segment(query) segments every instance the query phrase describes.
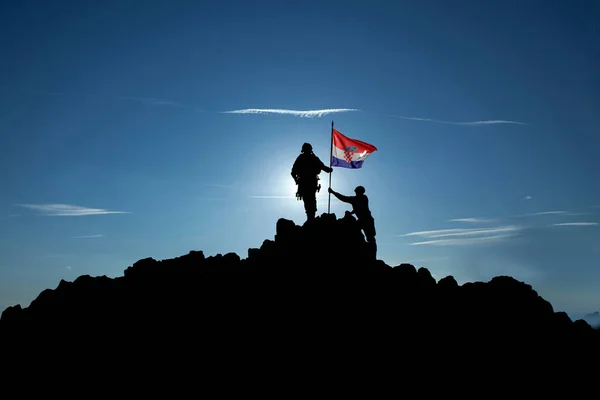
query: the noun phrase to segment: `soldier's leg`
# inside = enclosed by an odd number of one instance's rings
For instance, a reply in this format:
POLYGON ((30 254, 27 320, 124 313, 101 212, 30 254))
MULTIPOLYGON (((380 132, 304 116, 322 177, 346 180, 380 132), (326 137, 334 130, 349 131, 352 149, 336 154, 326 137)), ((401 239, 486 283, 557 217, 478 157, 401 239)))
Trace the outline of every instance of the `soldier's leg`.
POLYGON ((366 221, 362 220, 364 221, 360 221, 360 225, 364 233, 367 242, 371 243, 375 243, 375 236, 376 234, 374 225, 374 221, 366 221))
POLYGON ((371 254, 370 252, 370 256, 374 259, 376 259, 377 253, 377 245, 375 241, 369 243, 371 254))
POLYGON ((376 257, 377 250, 377 246, 375 236, 376 233, 374 225, 374 221, 362 221, 361 226, 365 235, 372 257, 376 257))
POLYGON ((303 197, 304 201, 305 209, 307 215, 307 219, 310 220, 315 218, 316 210, 317 212, 316 199, 316 193, 308 193, 303 197))

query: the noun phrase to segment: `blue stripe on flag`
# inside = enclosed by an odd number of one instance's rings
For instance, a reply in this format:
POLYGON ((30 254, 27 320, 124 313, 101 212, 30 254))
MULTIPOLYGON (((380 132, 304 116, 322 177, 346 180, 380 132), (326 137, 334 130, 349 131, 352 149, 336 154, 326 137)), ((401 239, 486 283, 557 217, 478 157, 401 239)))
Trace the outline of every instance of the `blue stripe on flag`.
POLYGON ((331 162, 332 167, 337 167, 350 168, 354 169, 361 168, 364 161, 364 160, 357 161, 353 161, 349 163, 344 159, 339 159, 333 156, 332 157, 332 164, 331 162))

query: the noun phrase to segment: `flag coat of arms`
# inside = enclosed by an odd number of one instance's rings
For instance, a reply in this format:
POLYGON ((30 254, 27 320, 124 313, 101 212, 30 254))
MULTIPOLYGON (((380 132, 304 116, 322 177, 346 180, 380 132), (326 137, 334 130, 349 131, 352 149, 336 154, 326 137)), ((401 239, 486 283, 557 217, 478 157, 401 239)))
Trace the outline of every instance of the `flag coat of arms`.
POLYGON ((355 139, 348 138, 334 128, 333 131, 333 142, 331 158, 331 167, 353 168, 351 169, 361 168, 366 158, 372 153, 378 149, 375 146, 355 139))

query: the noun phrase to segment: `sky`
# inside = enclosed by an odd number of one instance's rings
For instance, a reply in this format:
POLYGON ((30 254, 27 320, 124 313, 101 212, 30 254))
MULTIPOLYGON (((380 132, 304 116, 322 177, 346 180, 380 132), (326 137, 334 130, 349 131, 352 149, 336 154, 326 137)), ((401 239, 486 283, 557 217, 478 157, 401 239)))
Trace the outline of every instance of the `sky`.
MULTIPOLYGON (((438 280, 450 274, 459 282, 486 281, 497 275, 510 275, 529 284, 557 310, 576 315, 600 310, 600 134, 600 3, 593 1, 356 1, 283 2, 279 1, 5 1, 0 6, 0 311, 14 304, 28 305, 43 290, 84 275, 117 277, 139 258, 167 259, 201 249, 207 256, 235 252, 245 259, 248 250, 274 238, 276 220, 285 217, 301 225, 306 218, 289 171, 304 142, 312 143, 316 155, 328 165, 332 124, 345 135, 377 146, 360 169, 334 168, 331 188, 350 195, 356 185, 364 185, 376 223, 379 258, 392 266, 406 262, 429 269, 438 280)), ((318 194, 318 215, 327 211, 329 174, 321 173, 323 189, 318 194)), ((331 196, 330 211, 341 217, 348 206, 331 196)))

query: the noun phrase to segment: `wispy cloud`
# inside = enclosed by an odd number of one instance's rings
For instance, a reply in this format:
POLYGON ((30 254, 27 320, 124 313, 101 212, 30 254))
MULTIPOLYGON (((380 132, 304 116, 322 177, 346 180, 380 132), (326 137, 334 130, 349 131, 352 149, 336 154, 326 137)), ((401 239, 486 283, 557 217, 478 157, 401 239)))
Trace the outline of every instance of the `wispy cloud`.
POLYGON ((459 218, 455 219, 452 219, 447 222, 457 222, 476 223, 487 223, 496 221, 495 219, 483 218, 459 218))
POLYGON ((403 234, 397 236, 419 236, 431 238, 454 236, 464 236, 481 235, 504 232, 511 232, 518 231, 523 228, 519 226, 508 225, 510 226, 504 226, 488 228, 450 229, 435 230, 414 232, 403 234))
POLYGON ((531 200, 533 197, 531 196, 527 196, 523 199, 527 200, 531 200))
POLYGON ((51 216, 86 216, 93 215, 116 214, 127 214, 130 212, 120 211, 114 211, 103 209, 91 208, 73 205, 63 204, 18 204, 18 206, 38 211, 40 215, 51 216))
POLYGON ((547 211, 545 212, 539 212, 535 213, 525 214, 527 216, 531 216, 548 215, 562 214, 566 214, 569 212, 567 211, 547 211))
POLYGON ((70 266, 65 266, 65 269, 70 271, 71 269, 72 271, 72 267, 70 266))
POLYGON ((569 215, 583 215, 579 213, 576 213, 564 210, 556 210, 554 211, 547 211, 531 213, 510 216, 509 218, 523 218, 541 216, 564 215, 562 216, 569 215))
MULTIPOLYGON (((508 120, 486 120, 482 121, 460 122, 456 122, 453 124, 462 125, 474 126, 485 125, 508 124, 526 125, 527 124, 521 122, 508 120)), ((454 122, 449 122, 452 123, 454 122)))
POLYGON ((553 226, 595 226, 599 224, 595 222, 569 222, 567 223, 561 223, 553 224, 553 226))
POLYGON ((244 109, 227 111, 223 111, 222 113, 237 114, 278 114, 289 115, 307 118, 320 117, 331 114, 338 113, 349 112, 353 112, 360 111, 357 109, 350 109, 341 108, 337 109, 331 109, 309 110, 304 111, 300 110, 276 109, 244 109))
POLYGON ((419 245, 436 245, 440 246, 447 245, 468 245, 482 243, 502 239, 517 236, 514 234, 505 234, 501 235, 496 235, 476 238, 460 239, 442 239, 411 243, 412 246, 419 245))
POLYGON ((105 236, 102 234, 97 234, 96 235, 92 235, 76 236, 71 238, 76 239, 94 238, 98 238, 103 237, 105 236))
POLYGON ((436 230, 413 232, 397 236, 403 237, 418 236, 434 240, 423 241, 419 242, 411 243, 411 245, 456 245, 473 244, 515 236, 523 228, 519 226, 510 225, 508 226, 501 226, 489 228, 452 229, 436 230), (480 236, 474 238, 470 236, 480 236), (444 239, 437 239, 439 238, 446 238, 444 239))
POLYGON ((411 236, 423 236, 428 237, 426 236, 441 234, 457 232, 462 232, 467 230, 469 229, 462 229, 457 228, 453 229, 447 229, 437 230, 423 231, 413 232, 399 235, 395 235, 400 237, 411 236))
POLYGON ((468 121, 464 121, 460 122, 439 120, 427 118, 408 117, 402 116, 391 116, 394 118, 417 121, 438 123, 445 124, 455 125, 472 126, 493 125, 502 124, 507 124, 528 125, 521 122, 509 120, 490 120, 468 121))

